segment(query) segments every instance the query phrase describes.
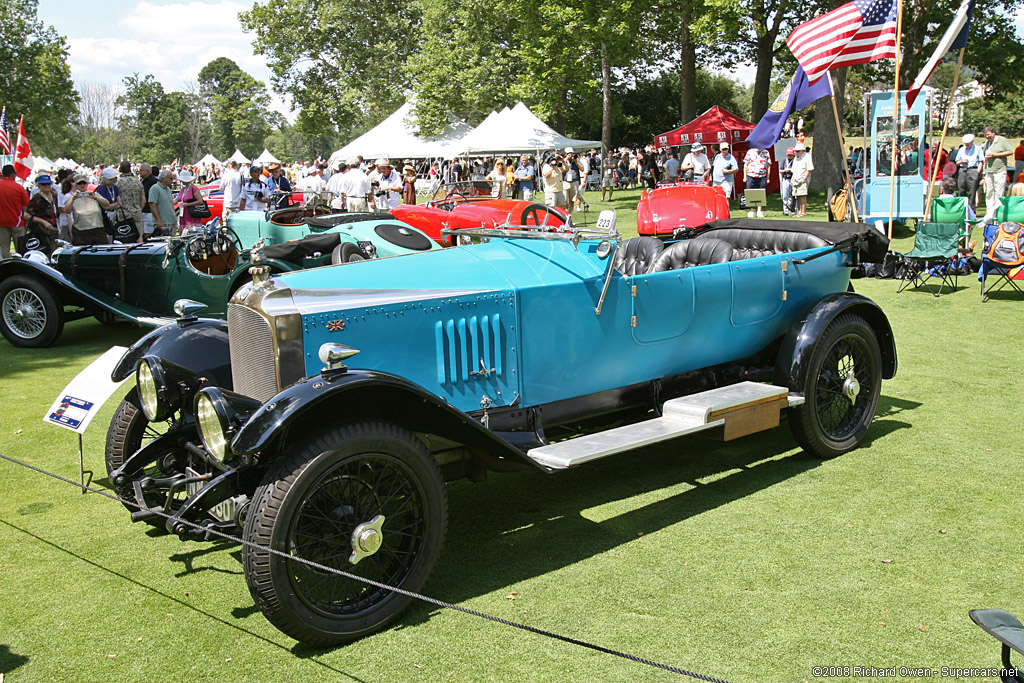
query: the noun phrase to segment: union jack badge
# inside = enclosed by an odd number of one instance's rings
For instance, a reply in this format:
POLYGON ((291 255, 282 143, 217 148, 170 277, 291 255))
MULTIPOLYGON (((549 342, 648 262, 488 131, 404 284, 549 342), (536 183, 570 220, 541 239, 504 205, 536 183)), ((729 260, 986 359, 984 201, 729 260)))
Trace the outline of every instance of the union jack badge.
POLYGON ((343 320, 333 320, 326 323, 327 331, 330 332, 335 332, 344 330, 345 324, 343 320))

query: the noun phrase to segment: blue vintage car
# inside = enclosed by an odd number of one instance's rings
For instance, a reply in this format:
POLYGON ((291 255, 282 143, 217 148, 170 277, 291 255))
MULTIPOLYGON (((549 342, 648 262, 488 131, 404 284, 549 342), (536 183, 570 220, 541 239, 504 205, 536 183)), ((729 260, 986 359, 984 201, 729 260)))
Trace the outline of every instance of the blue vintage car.
POLYGON ((261 271, 231 299, 226 322, 185 317, 141 339, 122 358, 113 378, 136 376, 136 384, 117 410, 108 434, 107 465, 111 483, 134 511, 133 516, 193 540, 242 531, 244 571, 255 602, 274 625, 296 639, 319 645, 333 645, 380 630, 397 617, 411 599, 381 586, 417 591, 427 578, 442 549, 447 515, 444 481, 528 468, 553 473, 642 446, 699 432, 728 440, 774 427, 786 416, 799 445, 822 458, 852 450, 864 439, 876 411, 882 380, 893 377, 898 362, 890 325, 877 304, 849 290, 851 268, 865 255, 877 261, 886 241, 868 225, 723 220, 688 231, 670 244, 645 236, 619 243, 612 212, 603 213, 595 233, 488 229, 461 231, 478 243, 402 259, 292 273, 270 279, 261 271))

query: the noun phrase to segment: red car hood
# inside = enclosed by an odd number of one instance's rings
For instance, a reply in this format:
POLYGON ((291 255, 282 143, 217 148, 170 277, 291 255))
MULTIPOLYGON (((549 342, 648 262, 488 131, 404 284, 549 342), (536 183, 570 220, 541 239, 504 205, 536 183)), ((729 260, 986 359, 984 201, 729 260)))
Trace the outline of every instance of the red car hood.
POLYGON ((491 228, 503 225, 507 222, 512 225, 537 225, 546 224, 553 227, 559 227, 565 222, 559 214, 551 212, 542 204, 520 200, 506 199, 490 199, 478 201, 462 201, 449 210, 428 205, 401 205, 391 210, 391 214, 400 220, 421 230, 433 239, 444 245, 450 243, 442 239, 440 232, 443 227, 455 230, 480 227, 491 228))
POLYGON ((679 185, 658 188, 651 192, 644 192, 637 208, 638 233, 642 235, 671 235, 676 228, 698 226, 713 220, 725 219, 730 217, 728 202, 722 189, 699 185, 679 185))

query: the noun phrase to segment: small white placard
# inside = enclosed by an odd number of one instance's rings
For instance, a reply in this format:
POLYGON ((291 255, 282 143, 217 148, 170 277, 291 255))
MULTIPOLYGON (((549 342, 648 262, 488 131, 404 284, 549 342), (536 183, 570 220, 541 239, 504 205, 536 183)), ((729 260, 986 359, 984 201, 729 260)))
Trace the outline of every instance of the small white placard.
POLYGON ((58 395, 42 420, 46 423, 65 428, 83 435, 94 416, 114 392, 123 382, 115 382, 110 379, 114 367, 126 351, 126 347, 113 346, 78 374, 58 395))

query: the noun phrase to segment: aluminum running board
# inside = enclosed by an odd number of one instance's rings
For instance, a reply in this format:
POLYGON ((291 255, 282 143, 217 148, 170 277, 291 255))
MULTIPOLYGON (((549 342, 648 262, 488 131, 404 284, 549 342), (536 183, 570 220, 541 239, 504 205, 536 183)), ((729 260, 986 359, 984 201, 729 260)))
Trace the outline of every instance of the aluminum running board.
MULTIPOLYGON (((745 408, 772 402, 793 406, 804 403, 803 396, 790 394, 786 388, 753 382, 743 382, 670 400, 662 405, 663 416, 609 430, 535 448, 528 451, 527 456, 549 469, 563 469, 640 447, 725 425, 730 413, 737 414, 745 408)), ((778 423, 776 410, 773 427, 778 423)))

